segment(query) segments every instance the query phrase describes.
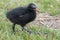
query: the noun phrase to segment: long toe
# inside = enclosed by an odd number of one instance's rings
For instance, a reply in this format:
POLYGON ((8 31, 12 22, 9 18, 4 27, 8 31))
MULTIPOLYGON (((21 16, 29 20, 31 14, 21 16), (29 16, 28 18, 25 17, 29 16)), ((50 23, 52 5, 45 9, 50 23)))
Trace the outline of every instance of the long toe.
POLYGON ((30 34, 33 32, 28 30, 26 31, 30 34))

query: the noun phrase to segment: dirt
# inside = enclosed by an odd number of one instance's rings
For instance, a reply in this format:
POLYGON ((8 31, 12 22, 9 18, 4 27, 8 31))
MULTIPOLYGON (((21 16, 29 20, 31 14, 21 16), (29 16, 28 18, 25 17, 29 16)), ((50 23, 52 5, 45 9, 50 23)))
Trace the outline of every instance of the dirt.
POLYGON ((42 24, 49 28, 58 29, 60 29, 60 15, 56 16, 51 16, 47 13, 40 13, 42 14, 37 14, 37 16, 35 20, 36 21, 31 22, 35 25, 40 26, 42 24))

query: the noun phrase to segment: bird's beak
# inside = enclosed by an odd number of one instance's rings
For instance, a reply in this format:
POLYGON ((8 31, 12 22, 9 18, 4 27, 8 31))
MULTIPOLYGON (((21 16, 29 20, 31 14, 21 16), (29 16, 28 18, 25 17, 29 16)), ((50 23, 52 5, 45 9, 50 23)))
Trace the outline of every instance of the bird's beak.
POLYGON ((37 8, 35 8, 34 11, 39 12, 37 8))

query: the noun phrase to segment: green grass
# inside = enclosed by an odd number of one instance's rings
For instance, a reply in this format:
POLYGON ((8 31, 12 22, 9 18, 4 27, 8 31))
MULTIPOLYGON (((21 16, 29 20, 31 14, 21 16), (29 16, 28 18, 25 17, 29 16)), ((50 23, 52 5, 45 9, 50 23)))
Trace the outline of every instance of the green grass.
POLYGON ((18 25, 16 25, 15 32, 16 30, 15 35, 12 33, 12 23, 6 18, 6 14, 7 10, 10 10, 16 7, 23 6, 32 2, 36 4, 39 9, 39 11, 43 13, 43 12, 47 12, 51 14, 52 15, 59 15, 60 13, 60 0, 57 2, 55 1, 57 0, 20 0, 22 1, 18 0, 0 0, 0 40, 60 40, 60 30, 55 30, 47 28, 46 27, 42 25, 39 27, 38 27, 35 25, 27 25, 27 28, 32 31, 36 33, 36 34, 32 33, 33 34, 29 34, 26 32, 22 31, 21 27, 18 25), (38 33, 40 30, 40 34, 37 34, 37 31, 38 33), (29 27, 32 26, 32 28, 29 27))

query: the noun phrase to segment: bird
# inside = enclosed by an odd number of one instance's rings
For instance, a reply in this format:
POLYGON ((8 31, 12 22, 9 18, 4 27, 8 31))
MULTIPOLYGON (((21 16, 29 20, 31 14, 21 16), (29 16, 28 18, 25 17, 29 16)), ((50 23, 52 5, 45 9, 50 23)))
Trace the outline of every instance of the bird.
POLYGON ((6 13, 7 20, 8 18, 12 23, 12 29, 14 33, 15 31, 15 25, 17 24, 21 26, 23 31, 25 29, 25 25, 29 23, 30 22, 34 21, 34 20, 36 17, 36 12, 38 11, 37 6, 33 3, 31 3, 26 6, 22 7, 18 7, 11 10, 6 13))

